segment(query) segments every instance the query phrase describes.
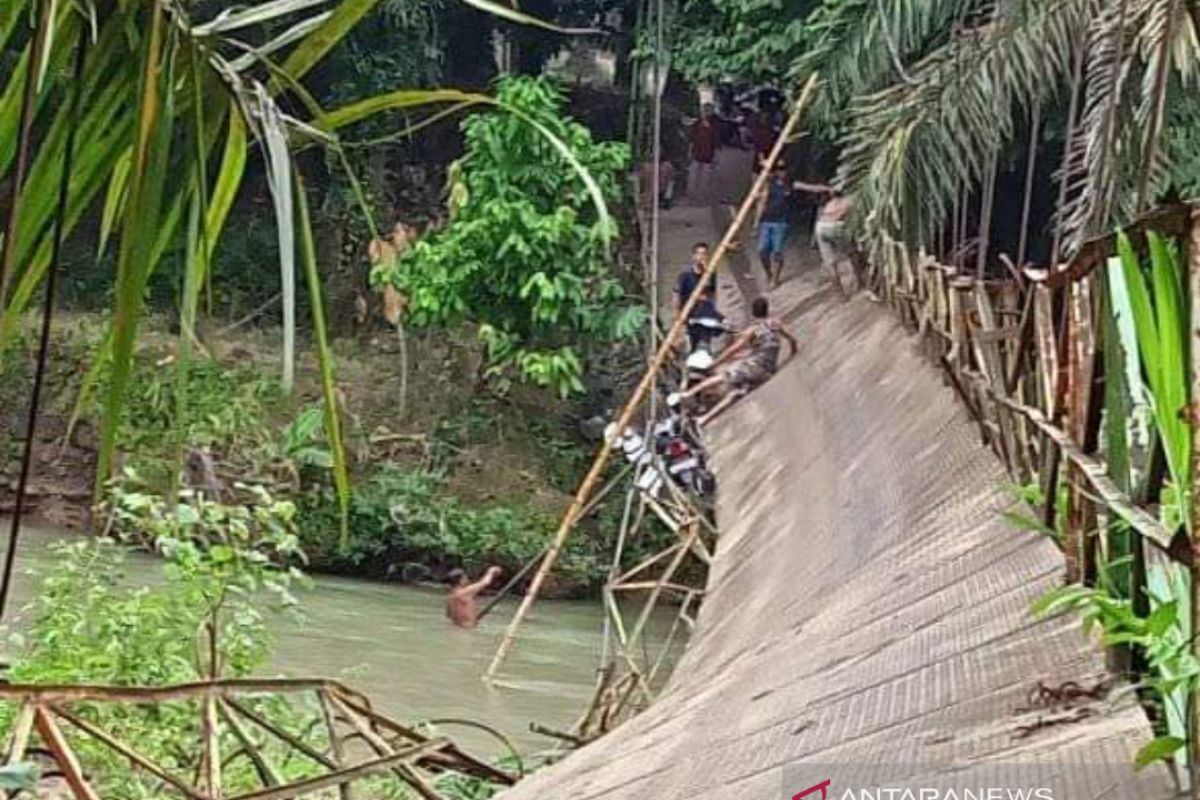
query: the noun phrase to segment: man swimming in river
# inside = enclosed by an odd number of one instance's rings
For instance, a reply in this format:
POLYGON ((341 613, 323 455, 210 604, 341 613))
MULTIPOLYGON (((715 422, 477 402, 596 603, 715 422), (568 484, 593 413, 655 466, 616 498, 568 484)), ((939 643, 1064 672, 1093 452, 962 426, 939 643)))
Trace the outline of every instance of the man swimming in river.
POLYGON ((475 626, 478 618, 477 595, 489 586, 501 572, 500 567, 490 566, 480 580, 471 583, 463 569, 453 569, 446 578, 452 584, 446 603, 446 614, 453 624, 461 628, 470 628, 475 626))

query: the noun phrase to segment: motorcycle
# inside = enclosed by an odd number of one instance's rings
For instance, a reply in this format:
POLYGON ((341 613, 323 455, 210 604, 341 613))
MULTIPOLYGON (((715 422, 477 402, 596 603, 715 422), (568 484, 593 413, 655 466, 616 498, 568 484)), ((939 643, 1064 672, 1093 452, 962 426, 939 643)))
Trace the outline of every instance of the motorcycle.
POLYGON ((714 498, 716 489, 716 479, 707 465, 705 452, 702 446, 696 441, 687 425, 683 422, 678 429, 678 433, 666 436, 660 440, 659 451, 669 477, 679 486, 690 492, 699 499, 706 502, 714 498))
POLYGON ((614 447, 620 448, 627 460, 639 468, 634 485, 656 499, 661 492, 665 479, 669 479, 678 486, 703 501, 709 501, 715 493, 716 482, 706 463, 704 451, 686 419, 677 411, 672 411, 652 429, 653 440, 649 442, 638 432, 628 428, 619 435, 613 422, 606 428, 605 435, 614 447))
POLYGON ((690 319, 688 323, 688 336, 691 352, 693 353, 703 350, 712 353, 714 349, 714 341, 725 335, 735 333, 734 328, 718 316, 704 316, 690 319))

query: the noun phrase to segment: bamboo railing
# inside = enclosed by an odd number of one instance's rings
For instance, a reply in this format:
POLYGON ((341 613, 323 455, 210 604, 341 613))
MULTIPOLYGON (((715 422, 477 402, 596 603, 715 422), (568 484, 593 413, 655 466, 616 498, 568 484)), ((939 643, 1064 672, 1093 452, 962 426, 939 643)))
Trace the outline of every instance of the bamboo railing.
MULTIPOLYGON (((1105 343, 1100 319, 1104 274, 1100 268, 1115 251, 1115 235, 1089 242, 1073 260, 1055 272, 1026 268, 1008 278, 979 280, 922 252, 912 255, 900 242, 887 241, 875 270, 882 294, 906 326, 918 336, 920 349, 943 368, 944 375, 978 423, 981 441, 992 449, 1018 483, 1040 482, 1045 500, 1041 515, 1048 523, 1056 517, 1058 498, 1052 489, 1062 469, 1071 490, 1064 545, 1070 582, 1095 582, 1094 549, 1103 542, 1096 525, 1085 523, 1087 513, 1099 511, 1118 517, 1169 558, 1192 565, 1191 548, 1181 538, 1184 530, 1170 531, 1157 519, 1153 502, 1137 498, 1117 486, 1099 453, 1104 377, 1102 360, 1105 343)), ((1181 240, 1195 223, 1192 207, 1181 205, 1153 212, 1125 231, 1139 245, 1148 230, 1181 240)), ((1164 477, 1159 470, 1152 478, 1158 485, 1142 489, 1142 496, 1156 499, 1164 477)))
POLYGON ((88 763, 79 755, 81 741, 111 752, 159 783, 167 795, 181 795, 192 800, 278 800, 301 797, 336 788, 342 800, 351 800, 351 784, 370 775, 391 774, 424 800, 442 800, 443 796, 433 785, 432 777, 450 771, 502 786, 512 785, 517 778, 465 753, 447 738, 429 736, 373 710, 364 696, 336 681, 319 679, 266 679, 258 680, 221 680, 163 687, 64 685, 0 685, 0 700, 19 703, 6 746, 5 764, 20 764, 38 738, 77 800, 100 800, 88 776, 88 763), (184 775, 142 753, 137 742, 127 742, 100 726, 86 710, 72 708, 79 703, 95 706, 195 703, 201 714, 198 775, 184 775), (247 701, 262 696, 314 697, 322 711, 318 743, 276 724, 247 701), (230 795, 223 792, 222 765, 242 755, 253 763, 261 787, 230 795), (267 752, 267 744, 282 748, 313 765, 312 774, 300 780, 285 780, 267 752), (229 741, 237 742, 236 752, 228 749, 229 741))
MULTIPOLYGON (((1106 384, 1106 349, 1121 352, 1121 342, 1105 340, 1117 326, 1106 324, 1106 263, 1117 251, 1115 234, 1090 241, 1069 262, 1054 270, 1008 267, 1005 278, 981 280, 926 253, 886 239, 872 262, 876 290, 915 336, 923 353, 941 366, 946 382, 953 387, 978 425, 981 441, 997 454, 1016 484, 1040 486, 1042 525, 1059 533, 1065 557, 1067 582, 1095 586, 1103 582, 1114 535, 1129 536, 1128 600, 1141 617, 1150 612, 1147 564, 1178 564, 1192 576, 1191 631, 1200 629, 1200 502, 1190 505, 1192 540, 1186 524, 1168 528, 1159 516, 1159 501, 1169 480, 1157 434, 1151 430, 1136 484, 1131 486, 1129 469, 1113 470, 1105 460, 1106 384)), ((1123 230, 1138 251, 1145 252, 1147 231, 1180 243, 1184 273, 1180 281, 1190 295, 1190 366, 1190 405, 1173 410, 1191 425, 1200 419, 1195 404, 1200 398, 1200 205, 1178 204, 1153 211, 1123 230)), ((1200 788, 1194 772, 1200 761, 1200 706, 1193 697, 1187 706, 1192 787, 1200 788)), ((1109 668, 1137 679, 1138 660, 1129 650, 1116 646, 1109 651, 1109 668)), ((1193 436, 1191 498, 1200 498, 1200 436, 1193 436)), ((1191 646, 1200 652, 1194 632, 1191 646)))

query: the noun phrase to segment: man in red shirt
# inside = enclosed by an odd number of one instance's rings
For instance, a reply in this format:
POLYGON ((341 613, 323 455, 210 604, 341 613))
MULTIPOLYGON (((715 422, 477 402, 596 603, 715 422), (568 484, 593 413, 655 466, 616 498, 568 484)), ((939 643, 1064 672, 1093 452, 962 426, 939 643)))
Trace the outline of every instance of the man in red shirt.
POLYGON ((764 160, 774 146, 778 133, 771 115, 767 110, 759 110, 754 116, 749 127, 754 150, 753 172, 757 174, 764 160))
POLYGON ((701 204, 712 203, 711 189, 712 181, 715 174, 717 152, 719 144, 719 126, 711 103, 706 103, 702 106, 700 119, 693 123, 689 133, 691 148, 691 162, 689 174, 689 196, 692 201, 701 204))

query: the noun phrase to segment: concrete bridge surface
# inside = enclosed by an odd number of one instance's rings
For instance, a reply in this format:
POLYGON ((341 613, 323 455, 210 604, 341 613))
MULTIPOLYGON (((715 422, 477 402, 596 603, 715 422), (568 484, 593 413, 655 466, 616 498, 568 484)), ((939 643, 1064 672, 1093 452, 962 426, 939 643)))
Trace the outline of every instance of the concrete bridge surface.
MULTIPOLYGON (((1145 714, 1126 691, 1068 706, 1031 704, 1039 684, 1054 688, 1072 680, 1087 689, 1107 679, 1102 654, 1083 637, 1077 617, 1035 620, 1030 603, 1063 581, 1063 557, 1051 540, 1014 530, 997 513, 1012 503, 1005 474, 935 367, 916 354, 913 342, 887 311, 860 293, 846 303, 823 291, 815 269, 793 276, 771 296, 804 346, 799 356, 767 384, 713 425, 708 437, 720 480, 720 539, 697 629, 667 688, 648 711, 504 794, 505 800, 631 799, 764 800, 789 797, 817 781, 786 767, 794 763, 889 765, 896 777, 950 773, 979 764, 1075 765, 1065 782, 1068 799, 1116 797, 1099 773, 1130 774, 1133 754, 1152 735, 1145 714)), ((718 237, 707 209, 682 208, 663 219, 663 261, 683 265, 691 240, 718 237)), ((1165 797, 1171 792, 1164 767, 1141 772, 1138 797, 1165 797)), ((754 286, 729 280, 726 307, 741 308, 754 286)))

